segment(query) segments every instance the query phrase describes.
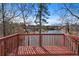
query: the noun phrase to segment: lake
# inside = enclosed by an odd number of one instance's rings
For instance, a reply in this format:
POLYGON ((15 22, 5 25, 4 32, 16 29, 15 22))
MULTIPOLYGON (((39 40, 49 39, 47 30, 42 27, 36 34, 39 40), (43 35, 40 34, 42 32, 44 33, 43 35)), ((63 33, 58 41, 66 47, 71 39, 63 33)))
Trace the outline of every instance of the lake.
MULTIPOLYGON (((43 35, 42 38, 44 44, 46 45, 50 45, 55 44, 61 41, 62 43, 63 39, 63 36, 61 35, 43 35), (54 43, 53 44, 53 42, 54 42, 54 43)), ((29 37, 29 44, 32 45, 36 46, 39 45, 39 35, 32 35, 30 36, 29 37)), ((42 34, 64 34, 64 32, 60 30, 51 30, 47 32, 42 32, 42 34)), ((26 35, 25 37, 25 41, 24 39, 25 45, 27 45, 28 41, 28 37, 26 35)), ((61 43, 60 42, 60 44, 61 44, 61 43)), ((59 45, 59 44, 58 43, 58 45, 59 45)))
POLYGON ((64 34, 65 32, 61 30, 50 30, 47 32, 43 32, 41 33, 48 34, 64 34))

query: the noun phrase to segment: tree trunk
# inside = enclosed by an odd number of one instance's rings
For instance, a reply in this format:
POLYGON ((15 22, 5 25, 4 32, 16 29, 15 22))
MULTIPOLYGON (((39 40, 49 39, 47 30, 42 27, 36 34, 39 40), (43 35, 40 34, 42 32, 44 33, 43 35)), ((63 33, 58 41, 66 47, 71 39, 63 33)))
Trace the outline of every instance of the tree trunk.
POLYGON ((42 22, 41 24, 42 14, 41 2, 40 4, 40 8, 39 12, 40 16, 39 17, 40 22, 39 27, 39 35, 40 33, 39 40, 39 45, 42 46, 42 41, 41 30, 42 22))
POLYGON ((5 18, 4 9, 4 4, 2 2, 2 13, 3 25, 3 36, 6 36, 6 32, 5 29, 6 31, 5 26, 5 21, 4 16, 5 18))
POLYGON ((66 26, 66 32, 70 34, 69 23, 67 23, 66 26))

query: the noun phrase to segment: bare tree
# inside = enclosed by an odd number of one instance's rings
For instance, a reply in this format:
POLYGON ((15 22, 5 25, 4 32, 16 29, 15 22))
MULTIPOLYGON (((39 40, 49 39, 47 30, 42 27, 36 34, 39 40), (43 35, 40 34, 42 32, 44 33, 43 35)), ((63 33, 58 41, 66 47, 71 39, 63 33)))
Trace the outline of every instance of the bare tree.
POLYGON ((69 32, 69 27, 71 27, 69 25, 70 24, 69 22, 72 22, 72 24, 75 23, 76 21, 78 21, 79 18, 79 16, 78 16, 78 10, 79 10, 79 8, 78 8, 74 6, 75 4, 63 4, 64 5, 64 9, 69 12, 65 14, 71 14, 68 17, 71 17, 70 19, 70 21, 68 20, 67 23, 66 23, 67 27, 66 26, 68 32, 71 33, 69 32), (74 22, 72 22, 74 18, 74 22), (72 17, 71 16, 72 16, 72 17))
POLYGON ((70 33, 70 29, 71 31, 70 27, 72 27, 69 25, 76 23, 77 22, 79 18, 78 13, 79 15, 78 11, 79 9, 76 5, 75 7, 75 4, 69 4, 71 3, 67 4, 60 4, 62 5, 60 9, 57 10, 62 11, 64 11, 59 14, 61 15, 59 15, 63 22, 66 26, 66 32, 69 33, 70 33))
MULTIPOLYGON (((74 11, 70 10, 72 9, 70 8, 74 6, 72 6, 68 7, 65 3, 64 5, 65 8, 68 12, 69 10, 69 13, 73 16, 74 16, 79 19, 79 16, 74 13, 74 11)), ((78 9, 77 7, 76 9, 78 9)), ((70 3, 70 5, 71 5, 71 4, 70 3)), ((74 8, 74 9, 75 9, 76 8, 74 8)))
POLYGON ((25 32, 29 33, 28 32, 27 27, 28 24, 27 21, 32 14, 33 6, 35 4, 26 4, 22 3, 24 4, 17 4, 19 12, 20 11, 21 12, 20 17, 22 20, 23 18, 25 32))
POLYGON ((64 15, 61 15, 59 20, 62 21, 62 25, 65 25, 65 31, 66 33, 70 33, 70 25, 69 27, 71 20, 69 17, 71 16, 67 14, 62 14, 64 15))
POLYGON ((8 34, 9 30, 8 32, 9 27, 7 27, 9 22, 14 18, 18 16, 19 14, 17 16, 16 12, 18 12, 14 10, 9 7, 15 8, 11 6, 13 5, 9 4, 2 3, 1 6, 2 6, 1 10, 2 8, 1 12, 1 16, 2 14, 1 20, 3 24, 3 36, 9 35, 8 34))

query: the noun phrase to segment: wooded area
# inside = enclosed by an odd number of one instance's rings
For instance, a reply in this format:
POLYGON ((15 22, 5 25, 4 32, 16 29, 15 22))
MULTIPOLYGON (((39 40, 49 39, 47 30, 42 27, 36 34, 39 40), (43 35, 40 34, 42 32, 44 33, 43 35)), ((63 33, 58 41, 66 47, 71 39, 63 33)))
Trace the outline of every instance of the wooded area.
MULTIPOLYGON (((18 33, 21 32, 22 33, 22 32, 27 32, 28 34, 29 30, 27 29, 28 25, 31 25, 33 23, 37 24, 35 26, 38 25, 39 26, 39 30, 38 31, 41 34, 41 32, 42 30, 41 29, 43 28, 41 26, 43 26, 44 24, 47 24, 49 22, 46 20, 49 19, 49 16, 54 16, 50 14, 50 11, 49 8, 51 5, 53 5, 53 4, 46 4, 46 3, 16 3, 16 4, 15 3, 11 3, 11 4, 10 3, 2 3, 2 4, 0 4, 0 36, 6 36, 6 35, 9 35, 14 33, 18 33), (31 21, 32 18, 34 21, 31 21), (22 21, 20 22, 20 21, 22 21)), ((61 6, 61 8, 59 8, 56 10, 56 12, 59 12, 59 14, 58 14, 60 18, 59 19, 62 22, 62 24, 64 24, 65 28, 64 30, 66 30, 66 33, 70 33, 71 34, 74 31, 71 29, 74 28, 75 25, 75 29, 77 28, 78 25, 79 25, 79 23, 78 22, 79 20, 78 19, 79 19, 79 12, 78 12, 79 8, 78 8, 78 4, 59 4, 61 6), (71 25, 74 25, 74 26, 71 25)), ((77 31, 75 30, 75 32, 77 32, 78 33, 78 30, 77 31)), ((53 7, 50 9, 53 10, 53 7)), ((49 30, 47 28, 44 29, 49 30)))

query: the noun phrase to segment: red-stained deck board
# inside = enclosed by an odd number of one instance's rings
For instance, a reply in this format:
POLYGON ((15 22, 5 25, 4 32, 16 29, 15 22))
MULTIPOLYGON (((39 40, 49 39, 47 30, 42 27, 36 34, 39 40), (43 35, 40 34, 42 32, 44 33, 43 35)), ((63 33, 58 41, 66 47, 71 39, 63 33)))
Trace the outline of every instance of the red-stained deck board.
POLYGON ((52 55, 70 55, 75 54, 73 52, 68 49, 64 47, 60 47, 54 46, 50 47, 52 46, 46 46, 48 47, 43 47, 52 55))
MULTIPOLYGON (((43 55, 41 56, 48 55, 53 55, 51 56, 56 55, 75 55, 73 52, 68 49, 64 47, 50 46, 38 47, 40 46, 20 46, 18 49, 18 55, 21 56, 31 56, 35 55, 33 56, 39 55, 43 55)), ((15 55, 17 54, 13 51, 10 55, 15 55)))

